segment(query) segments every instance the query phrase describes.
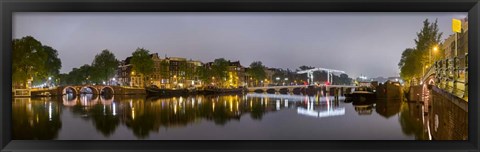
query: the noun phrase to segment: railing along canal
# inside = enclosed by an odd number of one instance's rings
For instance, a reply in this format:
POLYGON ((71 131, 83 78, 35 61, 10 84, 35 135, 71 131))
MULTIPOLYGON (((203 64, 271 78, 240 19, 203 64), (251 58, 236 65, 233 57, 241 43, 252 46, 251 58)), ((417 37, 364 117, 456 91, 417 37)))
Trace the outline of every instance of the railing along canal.
POLYGON ((436 86, 453 94, 458 97, 462 98, 466 101, 468 101, 468 53, 463 56, 459 56, 451 58, 435 61, 435 74, 436 86))

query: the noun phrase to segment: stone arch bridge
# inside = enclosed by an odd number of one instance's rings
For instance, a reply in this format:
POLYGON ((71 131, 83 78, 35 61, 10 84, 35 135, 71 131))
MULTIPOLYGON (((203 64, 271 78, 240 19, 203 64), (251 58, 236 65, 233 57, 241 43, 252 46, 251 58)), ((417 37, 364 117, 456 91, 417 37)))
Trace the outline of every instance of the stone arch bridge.
POLYGON ((31 91, 31 95, 34 96, 41 96, 47 94, 54 96, 61 95, 72 94, 75 96, 82 94, 106 95, 125 95, 142 94, 146 94, 145 89, 141 88, 132 88, 119 86, 99 85, 68 85, 64 86, 59 86, 55 88, 47 89, 32 89, 31 91))

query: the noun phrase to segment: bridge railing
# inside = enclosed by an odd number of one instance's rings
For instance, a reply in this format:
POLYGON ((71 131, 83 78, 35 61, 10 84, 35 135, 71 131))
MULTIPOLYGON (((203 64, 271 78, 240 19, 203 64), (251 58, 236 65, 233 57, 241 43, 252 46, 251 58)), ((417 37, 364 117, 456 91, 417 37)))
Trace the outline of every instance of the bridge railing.
POLYGON ((441 88, 455 95, 468 101, 468 54, 465 55, 436 61, 434 67, 435 65, 435 73, 436 85, 441 88))

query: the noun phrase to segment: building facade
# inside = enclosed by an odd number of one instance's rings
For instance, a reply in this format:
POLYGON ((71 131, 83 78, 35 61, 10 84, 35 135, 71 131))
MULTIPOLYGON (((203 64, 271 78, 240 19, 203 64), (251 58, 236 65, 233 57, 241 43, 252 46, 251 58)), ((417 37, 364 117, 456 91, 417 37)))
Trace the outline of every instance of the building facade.
MULTIPOLYGON (((144 79, 148 81, 147 85, 154 85, 160 88, 166 88, 170 89, 175 88, 184 88, 198 86, 202 84, 198 81, 198 77, 195 73, 197 67, 204 65, 200 61, 186 60, 185 58, 173 57, 166 57, 163 59, 158 56, 158 53, 154 53, 150 55, 150 56, 154 62, 153 72, 144 79)), ((132 66, 130 63, 131 57, 127 57, 125 60, 121 61, 119 66, 117 70, 117 79, 119 84, 123 86, 138 87, 143 87, 144 81, 141 75, 132 70, 132 66)))
MULTIPOLYGON (((457 33, 457 53, 456 55, 459 56, 463 56, 468 53, 468 18, 463 18, 465 19, 461 19, 462 24, 462 28, 460 33, 457 33)), ((445 58, 451 58, 455 56, 455 33, 447 37, 442 44, 442 49, 446 50, 445 51, 445 58)))

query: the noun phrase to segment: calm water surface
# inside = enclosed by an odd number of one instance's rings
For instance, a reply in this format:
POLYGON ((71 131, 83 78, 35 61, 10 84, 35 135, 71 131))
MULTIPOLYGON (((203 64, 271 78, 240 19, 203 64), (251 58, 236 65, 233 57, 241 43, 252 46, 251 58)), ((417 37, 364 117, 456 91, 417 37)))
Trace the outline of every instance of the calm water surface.
POLYGON ((83 95, 78 97, 66 96, 59 98, 14 98, 13 103, 13 139, 20 139, 91 140, 134 140, 138 139, 155 140, 189 140, 244 139, 248 140, 257 139, 276 140, 303 139, 326 140, 430 140, 422 104, 405 102, 400 99, 385 99, 358 103, 346 102, 342 96, 338 101, 332 97, 249 93, 242 95, 202 96, 178 97, 154 99, 141 96, 115 96, 109 99, 91 95, 83 95))

